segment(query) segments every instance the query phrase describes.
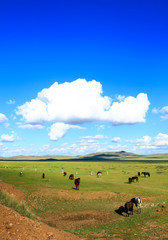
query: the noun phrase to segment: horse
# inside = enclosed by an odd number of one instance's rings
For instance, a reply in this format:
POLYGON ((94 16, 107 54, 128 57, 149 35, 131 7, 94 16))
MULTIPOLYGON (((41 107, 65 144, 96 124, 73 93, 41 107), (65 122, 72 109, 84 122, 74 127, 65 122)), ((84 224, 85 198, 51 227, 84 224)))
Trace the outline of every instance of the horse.
POLYGON ((45 173, 43 173, 42 176, 43 180, 45 177, 45 173))
POLYGON ((145 178, 147 174, 149 178, 150 177, 150 173, 148 172, 142 172, 142 174, 144 174, 145 178))
POLYGON ((77 180, 76 178, 74 182, 76 186, 76 190, 79 190, 80 178, 77 178, 77 180))
POLYGON ((128 178, 129 183, 131 183, 132 182, 132 178, 128 178))
POLYGON ((63 176, 66 176, 68 174, 65 172, 64 171, 63 176))
POLYGON ((138 172, 138 176, 142 175, 140 173, 140 172, 138 172))
POLYGON ((133 216, 133 204, 134 204, 131 200, 130 202, 126 202, 124 207, 125 207, 126 216, 130 217, 128 216, 130 215, 132 214, 133 216), (130 210, 130 214, 129 213, 130 210))
POLYGON ((132 178, 133 183, 135 179, 137 183, 138 180, 138 177, 137 176, 135 176, 133 177, 132 178))
POLYGON ((101 177, 102 176, 102 172, 100 171, 97 172, 97 177, 101 177))
POLYGON ((23 172, 19 172, 19 176, 23 176, 23 172))
POLYGON ((142 199, 139 197, 135 197, 137 198, 132 198, 131 201, 136 205, 137 209, 137 213, 141 213, 141 211, 142 199))
POLYGON ((70 174, 69 179, 72 180, 74 179, 74 175, 72 174, 70 174))

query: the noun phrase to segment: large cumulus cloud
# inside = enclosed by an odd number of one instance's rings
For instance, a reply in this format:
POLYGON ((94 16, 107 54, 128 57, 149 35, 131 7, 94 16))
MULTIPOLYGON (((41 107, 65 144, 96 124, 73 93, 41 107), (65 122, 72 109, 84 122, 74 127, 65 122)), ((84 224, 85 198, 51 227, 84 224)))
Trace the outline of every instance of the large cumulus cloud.
POLYGON ((33 99, 18 107, 16 113, 22 116, 24 121, 29 124, 42 124, 47 121, 52 122, 60 122, 70 124, 79 124, 89 122, 109 122, 115 125, 126 124, 132 124, 145 122, 146 114, 150 104, 146 93, 140 93, 135 97, 130 96, 122 99, 122 101, 116 102, 112 102, 111 98, 107 96, 103 96, 102 86, 101 83, 94 80, 90 81, 86 81, 85 79, 78 79, 70 83, 66 82, 59 85, 56 81, 51 87, 44 89, 38 93, 37 98, 33 99))

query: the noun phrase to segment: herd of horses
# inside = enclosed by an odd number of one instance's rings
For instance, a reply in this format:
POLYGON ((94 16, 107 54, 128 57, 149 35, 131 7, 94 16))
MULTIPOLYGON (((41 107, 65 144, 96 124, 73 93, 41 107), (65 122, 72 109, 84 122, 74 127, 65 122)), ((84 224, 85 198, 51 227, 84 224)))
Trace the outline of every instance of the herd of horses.
POLYGON ((150 177, 150 173, 148 172, 140 172, 142 173, 138 172, 138 176, 132 176, 134 177, 129 177, 128 180, 129 184, 130 183, 134 182, 135 179, 137 183, 138 182, 139 178, 137 177, 140 176, 143 174, 145 178, 146 176, 150 177))
MULTIPOLYGON (((133 215, 134 204, 137 208, 137 212, 140 213, 141 213, 141 211, 142 199, 139 197, 134 197, 136 198, 132 198, 129 202, 126 202, 124 206, 124 210, 126 214, 126 216, 133 215)), ((134 176, 130 178, 128 178, 128 182, 130 183, 135 181, 134 180, 138 181, 138 177, 139 175, 140 177, 142 173, 143 174, 145 178, 146 176, 150 177, 150 173, 148 172, 138 172, 138 176, 135 176, 134 176)), ((78 178, 74 179, 74 174, 70 174, 69 177, 70 180, 74 180, 74 183, 76 187, 76 190, 79 190, 80 178, 78 178)), ((100 171, 97 172, 97 177, 101 177, 102 176, 102 172, 100 171)), ((23 172, 19 172, 19 176, 23 176, 23 172)), ((44 180, 45 176, 45 173, 42 173, 42 177, 44 180)), ((65 172, 63 172, 63 176, 65 176, 68 174, 65 172)))
MULTIPOLYGON (((141 212, 142 199, 139 197, 135 197, 137 198, 132 198, 130 201, 125 203, 124 207, 125 213, 126 211, 126 216, 128 216, 132 214, 133 216, 133 209, 135 203, 135 207, 136 206, 138 210, 137 211, 138 213, 142 213, 141 212)), ((138 172, 138 176, 135 176, 128 178, 128 182, 130 183, 134 182, 135 179, 137 183, 138 180, 140 179, 137 177, 141 177, 139 176, 144 175, 145 178, 146 176, 150 177, 150 173, 148 172, 138 172)))
MULTIPOLYGON (((70 174, 69 177, 70 181, 71 180, 74 180, 74 185, 75 183, 76 189, 77 190, 79 190, 80 178, 76 178, 75 181, 74 179, 74 174, 70 174)), ((97 177, 101 177, 102 176, 102 172, 100 171, 97 172, 97 177)), ((63 176, 66 176, 67 174, 67 172, 63 172, 63 176)))

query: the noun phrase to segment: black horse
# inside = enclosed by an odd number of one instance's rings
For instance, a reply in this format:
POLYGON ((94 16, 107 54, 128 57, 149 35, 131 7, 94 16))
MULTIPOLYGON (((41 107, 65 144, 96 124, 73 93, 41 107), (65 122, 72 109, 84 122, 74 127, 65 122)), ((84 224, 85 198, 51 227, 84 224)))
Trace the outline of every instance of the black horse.
POLYGON ((19 172, 19 176, 23 176, 23 172, 19 172))
POLYGON ((132 178, 128 178, 128 182, 131 183, 132 182, 132 178))
POLYGON ((148 177, 150 177, 150 173, 148 172, 143 172, 140 174, 144 174, 145 178, 147 174, 148 177))

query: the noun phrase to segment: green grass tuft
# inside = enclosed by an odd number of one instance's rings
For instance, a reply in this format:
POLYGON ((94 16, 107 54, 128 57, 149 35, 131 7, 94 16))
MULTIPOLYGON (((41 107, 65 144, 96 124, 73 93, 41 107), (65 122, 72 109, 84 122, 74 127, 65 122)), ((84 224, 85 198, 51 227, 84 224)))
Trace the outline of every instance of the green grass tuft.
POLYGON ((33 215, 30 211, 25 205, 26 204, 20 203, 19 203, 11 196, 5 192, 4 191, 0 191, 0 204, 1 204, 14 210, 20 214, 20 215, 25 216, 32 219, 35 219, 33 215))

